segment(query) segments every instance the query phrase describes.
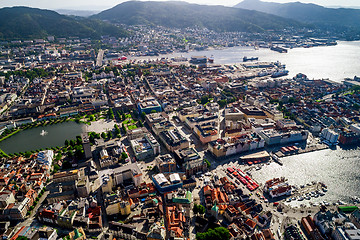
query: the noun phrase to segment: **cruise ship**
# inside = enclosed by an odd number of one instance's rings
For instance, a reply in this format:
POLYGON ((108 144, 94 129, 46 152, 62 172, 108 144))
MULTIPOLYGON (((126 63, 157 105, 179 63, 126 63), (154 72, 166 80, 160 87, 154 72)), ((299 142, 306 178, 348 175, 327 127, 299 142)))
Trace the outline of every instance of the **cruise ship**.
POLYGON ((272 73, 271 77, 275 78, 288 75, 289 71, 284 69, 280 69, 278 70, 273 73, 272 73))

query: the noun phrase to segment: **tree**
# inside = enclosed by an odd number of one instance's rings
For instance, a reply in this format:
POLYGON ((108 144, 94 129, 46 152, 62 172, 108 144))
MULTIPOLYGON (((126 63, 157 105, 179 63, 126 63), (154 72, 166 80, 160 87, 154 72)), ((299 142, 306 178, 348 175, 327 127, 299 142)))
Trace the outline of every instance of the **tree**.
POLYGON ((227 229, 223 227, 218 227, 214 229, 208 229, 208 231, 203 233, 197 233, 196 235, 196 239, 199 240, 229 240, 231 236, 228 229, 227 229))
POLYGON ((53 170, 54 168, 54 173, 56 173, 60 168, 60 166, 56 164, 54 164, 53 170))
POLYGON ((82 144, 82 140, 81 136, 76 136, 76 145, 81 145, 82 144))
POLYGON ((74 156, 74 154, 72 150, 68 150, 67 152, 67 156, 70 158, 73 158, 74 156))
POLYGON ((126 152, 122 152, 121 155, 121 161, 125 161, 128 157, 128 156, 126 152))
POLYGON ((122 124, 122 128, 125 134, 126 134, 127 131, 125 126, 126 125, 122 124))
POLYGON ((67 146, 69 145, 69 141, 67 140, 65 140, 65 144, 64 142, 65 146, 67 146))
MULTIPOLYGON (((17 240, 27 240, 29 239, 25 236, 20 236, 15 239, 17 240)), ((29 215, 30 215, 30 214, 29 213, 29 215)))
POLYGON ((201 97, 200 102, 203 106, 204 105, 209 102, 209 96, 205 95, 201 97))
POLYGON ((205 214, 206 210, 206 208, 202 205, 198 205, 198 211, 200 215, 201 213, 201 215, 205 214))
POLYGON ((32 155, 30 151, 29 153, 28 150, 25 154, 25 158, 28 158, 32 155))
POLYGON ((115 131, 116 134, 120 134, 121 131, 120 130, 117 124, 114 125, 115 131))
POLYGON ((206 159, 204 159, 205 163, 207 164, 207 168, 210 169, 211 167, 211 163, 206 159))
POLYGON ((144 120, 146 116, 146 113, 144 112, 141 113, 141 118, 144 120))
POLYGON ((107 138, 105 137, 107 137, 105 132, 102 132, 101 135, 102 138, 105 139, 107 138))
POLYGON ((111 131, 108 131, 107 136, 110 140, 111 139, 113 135, 111 131))
POLYGON ((144 126, 141 120, 139 120, 139 126, 142 127, 144 126))
POLYGON ((224 108, 226 106, 227 102, 226 100, 222 100, 218 101, 218 103, 220 108, 224 108))
POLYGON ((151 113, 157 113, 157 111, 155 110, 151 110, 151 113))
POLYGON ((194 204, 193 208, 193 212, 196 216, 199 212, 199 209, 197 204, 194 204))
POLYGON ((108 113, 107 114, 109 119, 114 119, 114 114, 112 108, 109 108, 108 113))

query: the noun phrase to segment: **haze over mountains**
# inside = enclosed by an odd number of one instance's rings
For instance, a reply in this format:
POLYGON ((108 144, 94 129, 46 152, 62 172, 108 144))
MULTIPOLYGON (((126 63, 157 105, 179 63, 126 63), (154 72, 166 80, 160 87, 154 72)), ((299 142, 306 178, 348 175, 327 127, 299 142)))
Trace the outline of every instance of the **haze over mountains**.
POLYGON ((165 2, 145 1, 147 2, 135 1, 128 1, 120 4, 110 9, 104 11, 92 17, 119 23, 130 25, 142 24, 157 25, 168 27, 182 28, 198 26, 217 31, 233 31, 256 32, 261 32, 265 30, 280 30, 286 27, 303 27, 304 25, 297 22, 272 15, 253 11, 221 6, 214 6, 191 4, 184 2, 174 2, 176 1, 165 2))
POLYGON ((306 4, 298 2, 284 3, 265 2, 258 0, 244 0, 234 7, 245 9, 254 10, 292 19, 304 23, 314 24, 319 27, 332 31, 342 32, 340 31, 355 32, 360 32, 360 9, 340 8, 328 8, 313 4, 306 4))
POLYGON ((91 12, 87 11, 81 11, 57 10, 61 13, 69 15, 81 15, 85 17, 68 16, 60 14, 54 11, 24 7, 0 8, 0 39, 21 39, 36 38, 51 35, 58 37, 66 37, 73 36, 98 38, 102 35, 123 36, 127 34, 122 28, 111 24, 116 23, 131 25, 147 25, 179 28, 194 27, 207 28, 218 32, 233 31, 257 33, 271 30, 280 31, 286 28, 301 29, 305 27, 316 27, 333 32, 341 32, 345 31, 350 34, 358 34, 360 30, 360 10, 354 9, 339 9, 327 8, 313 4, 293 3, 284 4, 265 2, 258 0, 245 0, 234 7, 200 5, 173 1, 166 2, 146 1, 128 1, 94 15, 90 16, 91 12))

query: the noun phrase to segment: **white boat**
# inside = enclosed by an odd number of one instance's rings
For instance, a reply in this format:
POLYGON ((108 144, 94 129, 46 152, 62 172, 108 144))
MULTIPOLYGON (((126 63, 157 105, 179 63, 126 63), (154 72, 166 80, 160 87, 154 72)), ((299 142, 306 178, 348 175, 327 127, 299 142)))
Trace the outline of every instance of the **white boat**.
POLYGON ((288 202, 291 202, 291 198, 289 198, 285 200, 288 202))
POLYGON ((310 196, 306 196, 305 198, 306 200, 310 200, 312 198, 310 196))
POLYGON ((304 199, 302 196, 298 197, 297 201, 298 200, 299 201, 303 201, 304 199))
POLYGON ((40 134, 42 136, 44 136, 48 134, 48 132, 44 130, 42 130, 40 134))

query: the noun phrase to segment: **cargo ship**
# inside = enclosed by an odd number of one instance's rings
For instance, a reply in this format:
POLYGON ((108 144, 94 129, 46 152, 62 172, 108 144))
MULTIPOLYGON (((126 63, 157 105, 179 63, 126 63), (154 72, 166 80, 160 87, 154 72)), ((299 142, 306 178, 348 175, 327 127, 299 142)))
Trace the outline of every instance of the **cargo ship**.
POLYGON ((252 61, 257 61, 258 59, 258 57, 251 57, 249 58, 245 56, 243 58, 243 62, 252 61))

